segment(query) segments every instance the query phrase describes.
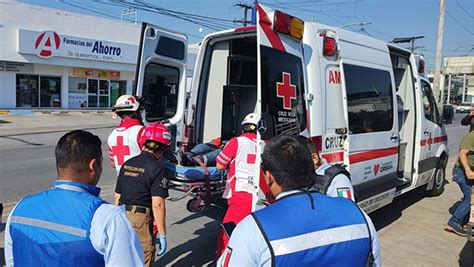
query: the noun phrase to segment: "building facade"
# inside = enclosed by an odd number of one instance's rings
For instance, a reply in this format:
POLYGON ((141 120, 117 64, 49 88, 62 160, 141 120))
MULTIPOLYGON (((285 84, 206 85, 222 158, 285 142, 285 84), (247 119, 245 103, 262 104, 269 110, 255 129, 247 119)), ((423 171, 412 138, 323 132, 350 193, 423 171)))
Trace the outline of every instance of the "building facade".
POLYGON ((109 108, 119 96, 126 93, 131 94, 134 84, 140 34, 140 25, 133 24, 49 8, 21 3, 9 3, 1 2, 0 7, 0 108, 35 108, 66 108, 70 109, 109 108))
POLYGON ((444 84, 443 96, 444 102, 453 104, 468 103, 474 103, 474 56, 455 56, 444 58, 444 72, 441 80, 441 84, 444 84))

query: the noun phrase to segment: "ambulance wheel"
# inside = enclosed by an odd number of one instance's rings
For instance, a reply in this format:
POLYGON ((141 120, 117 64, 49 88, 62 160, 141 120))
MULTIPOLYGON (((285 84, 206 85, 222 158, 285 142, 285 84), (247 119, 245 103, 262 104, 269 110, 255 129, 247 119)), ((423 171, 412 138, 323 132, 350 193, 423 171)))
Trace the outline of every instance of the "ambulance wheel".
POLYGON ((194 213, 198 211, 200 207, 197 202, 199 201, 196 199, 192 199, 187 202, 186 207, 188 211, 194 213))
POLYGON ((426 192, 428 196, 437 196, 441 195, 444 191, 445 181, 446 165, 443 159, 439 164, 435 171, 434 181, 433 184, 433 188, 429 190, 426 192))

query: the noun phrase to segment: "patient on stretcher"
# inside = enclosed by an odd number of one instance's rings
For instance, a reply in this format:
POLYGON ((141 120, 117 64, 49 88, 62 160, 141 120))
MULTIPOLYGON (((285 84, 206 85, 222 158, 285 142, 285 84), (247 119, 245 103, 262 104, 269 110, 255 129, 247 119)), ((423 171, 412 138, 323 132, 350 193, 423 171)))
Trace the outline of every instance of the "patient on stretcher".
POLYGON ((185 152, 181 154, 180 159, 180 164, 184 166, 199 166, 202 164, 206 166, 216 166, 216 159, 218 155, 222 150, 225 144, 220 137, 211 140, 211 142, 199 144, 192 148, 189 152, 185 152))

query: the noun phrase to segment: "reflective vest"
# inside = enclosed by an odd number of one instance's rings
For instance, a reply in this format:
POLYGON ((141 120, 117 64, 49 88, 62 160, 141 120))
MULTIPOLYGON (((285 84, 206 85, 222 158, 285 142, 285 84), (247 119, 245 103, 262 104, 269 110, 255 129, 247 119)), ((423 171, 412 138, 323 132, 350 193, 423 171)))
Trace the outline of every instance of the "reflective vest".
POLYGON ((338 164, 336 164, 329 167, 324 171, 324 175, 316 175, 315 184, 314 182, 313 189, 316 191, 322 194, 326 195, 329 187, 333 180, 337 175, 342 174, 346 176, 350 179, 350 173, 345 169, 344 165, 338 164))
POLYGON ((309 193, 305 191, 285 196, 271 205, 252 214, 268 245, 272 258, 272 266, 365 266, 369 258, 371 247, 369 228, 361 211, 352 201, 346 199, 328 197, 315 192, 309 193))
POLYGON ((90 227, 93 216, 97 208, 106 202, 98 197, 101 189, 86 184, 63 181, 55 181, 51 190, 26 197, 18 203, 10 219, 10 233, 13 243, 13 257, 15 266, 105 266, 104 257, 94 249, 90 239, 90 227))

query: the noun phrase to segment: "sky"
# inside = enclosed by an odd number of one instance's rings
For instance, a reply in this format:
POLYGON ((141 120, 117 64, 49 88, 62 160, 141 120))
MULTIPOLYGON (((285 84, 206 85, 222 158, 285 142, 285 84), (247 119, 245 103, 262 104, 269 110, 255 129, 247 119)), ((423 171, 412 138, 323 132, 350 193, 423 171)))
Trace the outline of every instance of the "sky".
MULTIPOLYGON (((284 0, 261 0, 260 3, 272 8, 280 10, 305 20, 312 20, 322 23, 345 28, 356 32, 360 32, 381 40, 390 41, 396 37, 426 36, 416 42, 415 46, 423 46, 416 51, 425 55, 427 71, 434 70, 439 10, 439 0, 284 0), (360 27, 361 22, 371 24, 360 27)), ((147 22, 188 34, 190 43, 198 43, 202 37, 217 30, 243 26, 232 21, 242 19, 245 11, 235 5, 240 3, 253 4, 252 0, 123 0, 21 0, 26 3, 41 5, 74 12, 120 20, 122 13, 131 5, 135 5, 139 22, 147 22), (184 15, 176 12, 189 13, 184 15)), ((474 56, 474 0, 446 0, 446 6, 442 57, 466 55, 474 56)), ((133 19, 134 15, 127 15, 124 19, 133 19)), ((248 20, 251 12, 249 11, 248 20)))

